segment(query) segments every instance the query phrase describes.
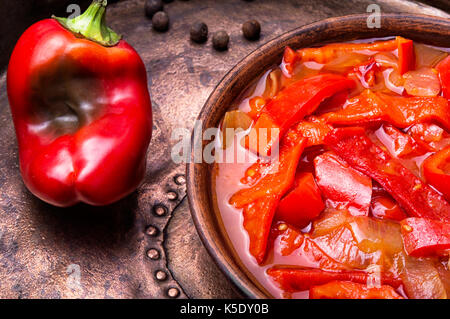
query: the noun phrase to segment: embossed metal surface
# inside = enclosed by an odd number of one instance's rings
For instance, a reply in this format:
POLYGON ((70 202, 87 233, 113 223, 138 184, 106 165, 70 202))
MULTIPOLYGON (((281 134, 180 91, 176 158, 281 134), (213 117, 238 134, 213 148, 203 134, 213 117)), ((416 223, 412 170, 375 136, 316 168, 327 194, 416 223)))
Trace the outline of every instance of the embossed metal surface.
MULTIPOLYGON (((148 167, 144 183, 136 192, 116 204, 101 208, 78 205, 69 209, 59 209, 46 204, 32 196, 23 185, 18 168, 17 147, 6 95, 6 73, 2 72, 0 79, 0 297, 13 298, 228 298, 239 296, 213 263, 196 234, 185 199, 184 165, 172 163, 170 151, 172 146, 179 142, 179 137, 172 138, 172 132, 177 128, 184 128, 188 136, 197 115, 215 85, 233 65, 264 42, 292 28, 328 17, 354 13, 365 13, 369 4, 378 3, 383 12, 415 12, 445 16, 445 12, 413 2, 400 0, 303 1, 299 0, 257 0, 250 2, 239 0, 216 1, 210 0, 175 1, 165 6, 172 23, 167 33, 158 33, 152 30, 150 21, 144 16, 143 0, 126 0, 110 5, 108 16, 111 26, 125 37, 141 55, 147 67, 154 114, 154 133, 148 156, 148 167), (204 45, 190 43, 188 34, 189 26, 198 19, 208 23, 210 33, 224 28, 232 35, 228 52, 217 52, 212 49, 210 40, 204 45), (257 18, 262 24, 262 35, 260 41, 252 42, 243 39, 240 30, 242 23, 251 18, 257 18)), ((40 16, 49 16, 55 6, 61 8, 75 1, 41 0, 17 2, 12 14, 17 16, 15 30, 20 30, 40 16)), ((0 46, 1 62, 6 61, 12 44, 3 42, 0 46)), ((14 27, 1 22, 1 28, 14 27)))

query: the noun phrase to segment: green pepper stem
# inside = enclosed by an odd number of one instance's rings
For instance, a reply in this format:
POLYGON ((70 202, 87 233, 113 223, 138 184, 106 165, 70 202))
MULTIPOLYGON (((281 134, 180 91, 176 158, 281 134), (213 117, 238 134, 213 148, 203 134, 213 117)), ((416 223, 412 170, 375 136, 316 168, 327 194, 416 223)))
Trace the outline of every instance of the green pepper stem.
POLYGON ((120 41, 121 37, 106 25, 105 17, 107 2, 107 0, 94 0, 85 12, 79 16, 72 19, 56 17, 54 15, 52 18, 56 19, 61 25, 78 36, 80 36, 98 43, 104 46, 115 46, 120 41))

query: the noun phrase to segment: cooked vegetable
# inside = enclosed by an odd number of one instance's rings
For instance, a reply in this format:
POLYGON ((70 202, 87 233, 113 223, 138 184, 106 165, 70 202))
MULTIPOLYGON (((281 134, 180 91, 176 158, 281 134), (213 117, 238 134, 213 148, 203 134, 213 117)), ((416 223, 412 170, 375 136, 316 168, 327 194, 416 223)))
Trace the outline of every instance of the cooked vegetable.
MULTIPOLYGON (((267 270, 267 274, 285 291, 292 292, 308 290, 316 286, 322 285, 334 281, 350 281, 354 283, 364 284, 369 285, 374 275, 367 272, 359 271, 334 271, 334 272, 317 269, 286 268, 282 267, 273 267, 267 270)), ((380 278, 373 278, 376 280, 380 280, 382 284, 388 284, 397 287, 400 285, 400 281, 395 279, 388 275, 380 274, 380 278)))
POLYGON ((329 283, 311 288, 309 294, 310 299, 404 299, 390 286, 384 285, 378 288, 376 287, 369 287, 364 284, 345 281, 334 281, 329 283))
POLYGON ((364 129, 356 127, 354 128, 336 129, 328 135, 325 141, 331 148, 351 166, 359 171, 368 175, 382 185, 410 216, 435 219, 446 222, 450 222, 450 204, 437 192, 419 179, 388 153, 375 145, 366 135, 364 129))
POLYGON ((311 173, 301 173, 296 176, 294 184, 294 188, 285 195, 279 202, 276 214, 277 219, 281 220, 298 227, 302 228, 306 226, 320 214, 325 207, 321 195, 319 188, 317 186, 313 176, 311 173))
MULTIPOLYGON (((249 251, 237 251, 245 263, 258 263, 260 267, 249 267, 256 278, 267 277, 261 282, 274 296, 298 297, 309 290, 309 298, 447 298, 450 291, 450 177, 450 59, 444 50, 416 43, 408 39, 398 37, 390 40, 367 43, 332 44, 317 48, 285 49, 281 64, 270 69, 241 96, 245 97, 238 105, 252 120, 243 140, 244 153, 257 160, 235 178, 228 168, 225 175, 219 173, 217 185, 235 188, 234 194, 218 194, 219 203, 226 214, 236 214, 236 209, 242 208, 244 229, 249 239, 249 251)), ((233 242, 245 240, 234 225, 226 225, 233 242)), ((236 217, 224 216, 225 225, 236 217)), ((242 172, 243 167, 239 166, 236 171, 242 172)))
POLYGON ((246 144, 249 149, 262 155, 270 155, 272 146, 286 133, 290 126, 299 121, 316 110, 320 103, 326 98, 340 91, 353 88, 355 82, 341 76, 330 74, 324 74, 311 77, 295 82, 281 91, 271 100, 266 104, 259 117, 256 121, 252 129, 255 133, 256 138, 251 139, 247 136, 246 144))
POLYGON ((324 196, 327 200, 328 204, 337 209, 347 209, 353 215, 368 215, 372 193, 372 183, 370 178, 352 168, 335 154, 330 151, 316 157, 314 161, 316 181, 322 191, 324 196))
POLYGON ((442 88, 443 96, 448 99, 450 99, 450 56, 446 56, 448 57, 446 58, 439 63, 436 68, 439 73, 439 76, 442 88))
POLYGON ((375 93, 369 90, 366 90, 358 96, 350 100, 346 108, 339 111, 328 113, 321 116, 327 123, 337 125, 356 125, 387 122, 399 128, 406 128, 411 125, 421 123, 432 121, 437 121, 445 127, 450 129, 450 107, 448 101, 444 98, 438 96, 434 97, 396 97, 381 93, 375 93))
POLYGON ((444 254, 446 250, 450 250, 450 224, 433 220, 421 218, 407 218, 401 222, 401 228, 405 250, 410 255, 416 257, 426 257, 432 255, 444 254))
POLYGON ((222 138, 223 136, 222 142, 223 148, 228 148, 231 144, 233 140, 236 133, 247 130, 251 126, 252 120, 246 113, 236 110, 230 111, 225 114, 222 125, 222 138))
POLYGON ((450 199, 450 146, 443 149, 428 157, 423 163, 423 174, 427 181, 443 194, 447 199, 450 199))

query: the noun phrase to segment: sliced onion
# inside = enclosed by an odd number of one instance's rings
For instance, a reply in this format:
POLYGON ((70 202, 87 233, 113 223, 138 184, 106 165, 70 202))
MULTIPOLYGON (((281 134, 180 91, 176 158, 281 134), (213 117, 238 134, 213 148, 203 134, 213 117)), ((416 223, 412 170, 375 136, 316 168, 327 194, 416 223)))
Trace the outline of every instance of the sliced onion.
POLYGON ((398 66, 398 59, 395 55, 390 52, 380 52, 382 53, 378 53, 374 56, 374 60, 383 67, 388 68, 397 68, 398 66))
POLYGON ((403 268, 400 276, 404 285, 404 289, 408 297, 414 299, 446 299, 447 295, 445 288, 438 271, 431 260, 425 259, 420 259, 407 256, 403 256, 403 268))
POLYGON ((445 58, 448 54, 445 52, 427 45, 415 43, 414 45, 416 61, 416 68, 427 67, 435 67, 439 61, 445 58))
POLYGON ((244 131, 248 129, 252 123, 252 119, 246 113, 237 110, 233 110, 226 113, 222 125, 222 145, 224 149, 231 145, 235 135, 239 131, 244 131))
POLYGON ((404 87, 407 93, 414 96, 421 96, 425 97, 430 96, 436 96, 440 93, 441 89, 440 82, 437 73, 434 69, 428 67, 424 67, 417 70, 409 71, 404 74, 403 77, 405 80, 404 87))

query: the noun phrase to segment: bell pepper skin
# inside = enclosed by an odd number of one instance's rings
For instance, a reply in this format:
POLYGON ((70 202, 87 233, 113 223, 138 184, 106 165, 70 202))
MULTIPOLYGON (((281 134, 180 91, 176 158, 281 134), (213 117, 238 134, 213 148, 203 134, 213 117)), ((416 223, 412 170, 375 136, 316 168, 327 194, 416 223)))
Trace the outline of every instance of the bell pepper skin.
POLYGON ((317 183, 324 196, 335 208, 342 209, 348 209, 351 214, 355 216, 361 215, 368 216, 372 194, 372 182, 369 177, 352 168, 333 152, 328 152, 318 156, 314 160, 315 174, 317 183))
POLYGON ((254 141, 250 138, 251 134, 245 139, 246 147, 255 152, 265 156, 270 155, 271 150, 292 125, 302 120, 305 116, 309 115, 315 111, 322 101, 338 92, 354 88, 356 83, 354 81, 338 75, 332 74, 322 74, 313 76, 295 82, 285 88, 266 104, 261 113, 252 130, 256 131, 254 141))
MULTIPOLYGON (((287 292, 295 292, 308 290, 315 286, 322 285, 334 281, 349 281, 361 284, 366 284, 370 282, 372 277, 370 273, 362 271, 326 271, 319 269, 308 269, 285 267, 280 267, 276 266, 267 270, 267 274, 278 284, 280 288, 287 292)), ((381 284, 388 284, 397 287, 401 286, 401 281, 389 275, 381 274, 381 279, 380 277, 381 284)))
POLYGON ((401 229, 405 250, 408 255, 415 257, 425 257, 438 255, 446 250, 450 249, 450 224, 433 220, 421 218, 407 218, 401 222, 401 229))
MULTIPOLYGON (((372 51, 392 51, 398 48, 398 39, 392 39, 392 40, 373 42, 375 43, 354 43, 332 44, 326 45, 322 47, 314 48, 308 48, 300 49, 295 52, 297 56, 297 60, 306 61, 313 61, 319 63, 326 63, 330 61, 336 57, 338 53, 361 51, 367 50, 372 51)), ((291 52, 285 53, 285 57, 287 55, 292 56, 291 52)), ((290 61, 294 60, 291 56, 290 61)))
MULTIPOLYGON (((252 171, 258 172, 258 176, 263 169, 259 166, 266 167, 267 170, 262 178, 254 185, 249 188, 242 189, 237 192, 230 198, 229 203, 237 208, 241 208, 259 199, 268 195, 274 195, 283 196, 293 184, 296 170, 299 160, 305 146, 305 141, 303 138, 298 144, 282 143, 283 144, 280 149, 279 158, 275 160, 268 165, 265 163, 257 162, 250 167, 246 172, 247 176, 252 171)), ((252 180, 256 180, 253 175, 252 176, 252 180)))
POLYGON ((400 221, 408 217, 406 214, 393 199, 389 196, 377 196, 372 199, 371 208, 371 214, 375 217, 379 219, 387 219, 391 220, 400 221))
POLYGON ((402 37, 397 37, 398 49, 398 70, 400 75, 402 75, 410 70, 413 70, 415 67, 415 60, 414 45, 412 40, 406 39, 402 37))
POLYGON ((403 166, 398 159, 394 158, 386 151, 377 146, 367 137, 363 128, 357 127, 335 129, 324 139, 328 146, 347 162, 350 166, 374 179, 396 200, 409 216, 416 217, 428 218, 450 223, 450 205, 442 196, 429 186, 416 177, 413 173, 403 166))
POLYGON ((448 170, 448 166, 450 162, 450 146, 445 148, 428 157, 423 163, 423 174, 428 183, 432 185, 438 190, 450 201, 450 175, 448 170))
POLYGON ((448 99, 450 100, 450 55, 449 55, 436 66, 437 71, 439 72, 439 76, 442 89, 443 96, 448 99))
POLYGON ((364 284, 347 281, 333 281, 320 286, 312 287, 309 292, 309 298, 312 299, 403 299, 391 286, 383 285, 380 287, 369 287, 364 284))
POLYGON ((402 132, 396 128, 390 125, 383 125, 383 127, 379 130, 380 134, 377 134, 377 138, 382 139, 383 144, 389 149, 390 153, 395 155, 396 157, 401 158, 417 156, 423 155, 428 151, 423 147, 410 135, 406 134, 402 132))
MULTIPOLYGON (((248 169, 246 174, 252 169, 259 172, 265 168, 268 170, 261 180, 249 188, 243 189, 237 192, 230 198, 229 203, 238 208, 243 208, 244 226, 249 236, 250 244, 249 250, 259 264, 263 262, 265 257, 268 240, 272 223, 279 200, 292 185, 293 183, 298 162, 303 151, 305 143, 304 139, 297 140, 297 136, 290 136, 289 133, 283 141, 277 163, 272 163, 268 165, 265 163, 257 162, 248 169)), ((253 183, 250 177, 250 183, 253 183)))
POLYGON ((369 90, 365 90, 358 96, 350 100, 346 108, 338 111, 324 114, 321 118, 326 122, 330 124, 345 125, 358 125, 385 122, 389 123, 399 128, 406 128, 414 124, 436 121, 442 124, 445 128, 450 129, 450 107, 447 100, 441 96, 431 97, 395 97, 380 93, 375 93, 369 90))
MULTIPOLYGON (((70 31, 55 19, 47 19, 32 25, 20 38, 12 54, 7 73, 7 91, 19 146, 20 169, 25 184, 33 194, 52 205, 64 207, 83 202, 93 205, 106 205, 114 202, 133 192, 142 180, 145 172, 146 154, 152 131, 152 117, 150 97, 148 92, 145 66, 136 51, 122 39, 114 44, 114 35, 110 29, 104 29, 103 35, 107 35, 106 40, 98 36, 94 41, 70 31)), ((80 19, 89 22, 88 27, 95 25, 104 27, 104 4, 95 0, 92 5, 80 19)), ((93 28, 97 35, 103 33, 93 28)))
POLYGON ((443 128, 433 123, 424 123, 420 124, 416 124, 408 129, 408 133, 424 150, 435 152, 445 148, 450 145, 450 134, 446 132, 443 128))
POLYGON ((321 196, 321 193, 315 182, 314 177, 311 173, 301 173, 296 176, 296 180, 294 184, 294 188, 280 200, 276 213, 277 218, 300 228, 306 227, 311 221, 318 217, 325 206, 321 196))
POLYGON ((332 127, 315 117, 311 116, 306 120, 300 122, 291 129, 291 134, 296 134, 306 139, 306 147, 317 146, 324 144, 324 139, 326 135, 330 132, 332 127))
POLYGON ((244 220, 243 225, 249 237, 249 249, 250 253, 256 260, 258 264, 263 263, 266 253, 268 240, 272 222, 279 199, 279 196, 268 196, 266 197, 257 199, 257 200, 245 206, 243 210, 243 214, 244 220))

